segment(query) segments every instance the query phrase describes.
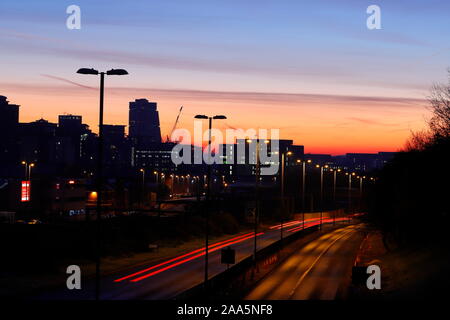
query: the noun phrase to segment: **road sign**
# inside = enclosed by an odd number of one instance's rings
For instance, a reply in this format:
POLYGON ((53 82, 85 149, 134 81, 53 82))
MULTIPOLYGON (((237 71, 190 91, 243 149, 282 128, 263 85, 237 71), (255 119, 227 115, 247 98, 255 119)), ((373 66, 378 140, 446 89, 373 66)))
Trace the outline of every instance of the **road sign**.
POLYGON ((229 247, 221 250, 221 263, 224 264, 235 264, 235 250, 229 247))
POLYGON ((21 186, 21 202, 29 202, 30 200, 30 190, 31 184, 29 180, 24 180, 26 181, 22 181, 21 186))

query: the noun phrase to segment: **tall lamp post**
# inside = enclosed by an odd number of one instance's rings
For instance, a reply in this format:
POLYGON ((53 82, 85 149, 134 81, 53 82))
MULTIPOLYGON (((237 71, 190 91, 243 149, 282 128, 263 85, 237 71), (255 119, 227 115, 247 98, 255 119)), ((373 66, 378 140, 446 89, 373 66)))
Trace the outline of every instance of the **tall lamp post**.
POLYGON ((171 197, 174 198, 174 182, 175 176, 174 174, 170 174, 171 182, 171 197))
POLYGON ((333 221, 333 225, 335 225, 336 212, 337 208, 336 203, 336 192, 337 176, 337 172, 339 172, 342 170, 340 169, 332 169, 333 173, 333 202, 334 206, 333 221))
POLYGON ((351 196, 352 180, 352 176, 356 175, 354 174, 356 173, 346 173, 347 176, 348 174, 348 215, 351 211, 351 206, 352 206, 351 202, 352 198, 351 196))
POLYGON ((302 163, 302 221, 303 219, 302 225, 302 229, 306 228, 305 227, 305 213, 306 209, 305 202, 306 180, 306 163, 310 163, 313 161, 309 160, 297 160, 297 163, 302 163))
POLYGON ((142 174, 142 208, 144 207, 145 197, 145 169, 141 168, 140 171, 142 174))
MULTIPOLYGON (((209 207, 211 188, 211 163, 209 163, 207 167, 207 186, 206 201, 207 207, 205 213, 205 262, 204 279, 204 283, 205 291, 207 290, 208 272, 208 258, 209 226, 209 207)), ((228 119, 223 115, 216 115, 212 117, 209 117, 205 115, 196 115, 194 118, 196 119, 209 120, 209 127, 208 150, 208 156, 211 161, 211 153, 212 131, 212 120, 219 120, 228 119)))
POLYGON ((21 164, 25 166, 25 175, 24 179, 28 182, 26 182, 26 186, 27 192, 26 190, 27 195, 24 201, 27 201, 26 209, 30 210, 31 192, 31 171, 35 164, 30 162, 30 163, 26 161, 22 161, 21 164))
POLYGON ((324 168, 328 168, 328 165, 323 166, 317 165, 315 166, 318 168, 320 168, 320 208, 320 230, 322 230, 322 226, 323 208, 323 170, 324 168))
POLYGON ((286 156, 291 156, 293 152, 289 151, 286 151, 288 152, 282 152, 281 157, 281 201, 280 220, 280 240, 284 239, 283 238, 283 221, 284 205, 284 201, 285 181, 285 162, 286 156))
POLYGON ((359 192, 359 210, 361 213, 362 209, 362 202, 363 186, 363 179, 365 179, 365 176, 359 176, 360 183, 359 188, 360 189, 359 192))
POLYGON ((104 79, 105 75, 126 75, 129 73, 123 69, 112 69, 105 72, 100 72, 92 68, 80 68, 77 72, 78 74, 91 75, 100 75, 100 90, 99 113, 99 124, 98 147, 97 174, 97 244, 96 271, 96 276, 95 299, 98 300, 100 299, 100 236, 101 226, 100 219, 101 221, 102 180, 103 149, 103 116, 104 94, 104 79))
POLYGON ((36 165, 33 163, 28 163, 27 161, 23 161, 21 162, 25 167, 25 179, 29 181, 31 180, 31 169, 36 165))
MULTIPOLYGON (((258 136, 256 139, 256 149, 255 153, 256 153, 255 157, 256 162, 255 167, 255 204, 254 227, 254 251, 253 256, 255 267, 256 265, 257 243, 257 235, 259 212, 259 195, 260 173, 260 140, 258 136)), ((245 141, 250 144, 253 140, 249 139, 245 141)), ((268 140, 264 140, 265 145, 271 142, 268 140)))

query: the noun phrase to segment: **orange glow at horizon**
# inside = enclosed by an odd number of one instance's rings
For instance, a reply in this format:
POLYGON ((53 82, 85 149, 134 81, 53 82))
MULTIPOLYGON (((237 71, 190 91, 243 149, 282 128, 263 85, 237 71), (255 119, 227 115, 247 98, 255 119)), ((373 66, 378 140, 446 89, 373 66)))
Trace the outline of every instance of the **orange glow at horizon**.
MULTIPOLYGON (((137 98, 144 98, 157 102, 163 140, 169 134, 177 116, 180 105, 184 106, 177 128, 184 128, 192 132, 194 114, 214 115, 223 113, 228 119, 214 122, 213 126, 221 130, 236 128, 247 129, 280 129, 280 139, 293 139, 294 143, 305 146, 305 153, 316 153, 339 154, 355 152, 370 153, 381 151, 397 151, 402 148, 411 131, 420 130, 425 126, 424 117, 426 111, 424 101, 398 101, 394 98, 377 101, 324 96, 310 97, 284 95, 267 96, 263 94, 229 93, 223 94, 215 92, 209 93, 184 90, 177 90, 118 88, 105 88, 105 124, 128 125, 128 103, 137 98)), ((41 87, 36 86, 24 88, 11 86, 3 93, 11 103, 20 105, 20 122, 30 122, 43 118, 51 122, 57 122, 57 116, 61 114, 74 114, 83 116, 83 122, 88 124, 93 132, 97 132, 98 112, 98 91, 69 86, 41 87)), ((206 121, 202 129, 207 130, 206 121)))

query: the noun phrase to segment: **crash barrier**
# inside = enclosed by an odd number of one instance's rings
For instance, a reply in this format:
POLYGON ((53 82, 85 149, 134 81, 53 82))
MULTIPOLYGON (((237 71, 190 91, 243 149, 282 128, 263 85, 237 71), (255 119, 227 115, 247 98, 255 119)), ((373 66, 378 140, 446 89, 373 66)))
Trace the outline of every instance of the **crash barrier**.
POLYGON ((297 232, 290 233, 286 232, 283 238, 257 251, 257 260, 255 265, 253 254, 247 257, 235 264, 231 266, 226 270, 210 278, 207 283, 207 287, 201 283, 176 296, 174 300, 191 300, 200 299, 204 300, 225 299, 234 299, 242 295, 244 289, 252 282, 254 282, 255 274, 259 277, 273 269, 273 265, 280 263, 287 255, 280 254, 282 248, 301 238, 318 230, 320 226, 316 225, 297 232))

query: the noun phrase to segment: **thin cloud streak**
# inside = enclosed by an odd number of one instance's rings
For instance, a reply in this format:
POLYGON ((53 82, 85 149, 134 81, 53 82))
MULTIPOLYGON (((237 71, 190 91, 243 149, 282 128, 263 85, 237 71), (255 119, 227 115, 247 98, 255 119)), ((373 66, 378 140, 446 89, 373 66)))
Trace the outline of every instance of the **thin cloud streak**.
POLYGON ((349 119, 363 124, 381 126, 385 126, 390 127, 397 126, 400 124, 396 123, 385 123, 378 121, 370 119, 359 118, 355 117, 351 117, 347 119, 349 119))
POLYGON ((51 75, 45 74, 41 74, 41 76, 51 79, 61 81, 70 84, 80 87, 88 89, 97 90, 99 89, 97 88, 81 84, 64 78, 51 75))
MULTIPOLYGON (((108 87, 108 91, 112 94, 129 95, 143 95, 160 96, 193 100, 198 100, 238 102, 266 103, 296 104, 313 103, 322 104, 326 103, 353 104, 357 103, 364 107, 365 106, 381 105, 403 107, 412 107, 410 106, 422 107, 427 103, 427 99, 422 99, 399 97, 383 97, 321 94, 293 93, 265 92, 216 91, 181 89, 140 88, 108 87)), ((62 96, 67 92, 84 94, 79 89, 63 86, 20 84, 13 84, 3 83, 1 87, 9 89, 33 91, 40 93, 48 91, 55 92, 59 92, 62 96)), ((56 76, 46 74, 42 74, 44 77, 70 84, 78 88, 97 89, 71 80, 56 76)))
POLYGON ((325 74, 342 78, 351 77, 353 73, 349 70, 332 64, 324 65, 320 68, 306 63, 301 65, 291 66, 285 66, 281 60, 279 63, 263 64, 249 61, 237 62, 234 58, 214 60, 208 59, 204 57, 193 57, 162 54, 152 54, 150 55, 132 52, 121 51, 106 49, 100 50, 86 46, 82 47, 75 43, 73 45, 54 39, 29 34, 25 34, 9 31, 6 35, 18 38, 40 41, 56 44, 56 46, 37 46, 24 43, 5 46, 5 50, 13 52, 26 52, 45 55, 57 56, 92 61, 115 63, 123 65, 135 65, 153 68, 208 72, 234 74, 250 74, 259 75, 303 77, 321 77, 325 74))

